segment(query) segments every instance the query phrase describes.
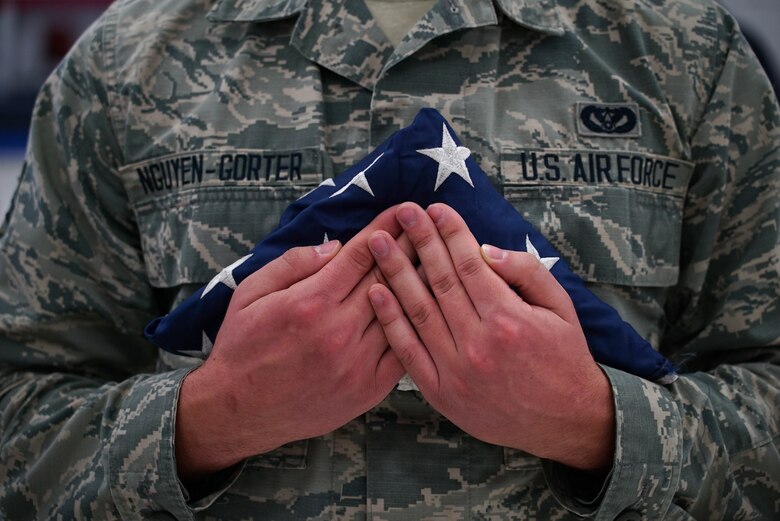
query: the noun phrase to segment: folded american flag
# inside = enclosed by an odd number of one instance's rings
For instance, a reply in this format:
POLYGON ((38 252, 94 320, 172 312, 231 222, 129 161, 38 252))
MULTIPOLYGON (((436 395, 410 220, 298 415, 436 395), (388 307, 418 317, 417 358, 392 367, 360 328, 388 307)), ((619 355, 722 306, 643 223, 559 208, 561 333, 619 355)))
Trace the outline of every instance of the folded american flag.
POLYGON ((628 324, 621 319, 616 310, 597 298, 571 270, 550 243, 497 192, 443 117, 434 109, 423 109, 417 116, 412 125, 397 132, 360 162, 336 178, 326 180, 314 190, 289 206, 281 217, 278 227, 245 256, 224 269, 211 281, 166 316, 155 319, 145 329, 146 338, 159 347, 173 353, 206 358, 210 352, 236 286, 251 274, 290 248, 321 243, 326 237, 345 243, 387 208, 405 201, 414 201, 424 208, 435 202, 446 203, 461 215, 480 244, 486 243, 510 250, 531 252, 540 259, 567 291, 573 302, 592 354, 597 362, 661 383, 670 383, 676 379, 675 368, 628 324))

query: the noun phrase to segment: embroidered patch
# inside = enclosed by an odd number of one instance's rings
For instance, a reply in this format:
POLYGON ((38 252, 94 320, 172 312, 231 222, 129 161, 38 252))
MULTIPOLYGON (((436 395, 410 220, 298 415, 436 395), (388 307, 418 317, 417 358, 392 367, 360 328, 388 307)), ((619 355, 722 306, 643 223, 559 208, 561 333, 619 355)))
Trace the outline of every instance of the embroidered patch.
POLYGON ((639 119, 639 106, 635 103, 595 103, 579 102, 576 106, 578 134, 586 136, 603 137, 624 137, 635 138, 641 136, 641 127, 639 119))

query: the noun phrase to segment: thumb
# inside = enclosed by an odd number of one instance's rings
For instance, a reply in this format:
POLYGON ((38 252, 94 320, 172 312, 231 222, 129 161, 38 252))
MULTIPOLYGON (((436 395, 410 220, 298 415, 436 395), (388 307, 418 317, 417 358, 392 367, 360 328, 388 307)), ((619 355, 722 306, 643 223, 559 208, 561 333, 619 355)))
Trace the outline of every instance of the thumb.
POLYGON ((545 266, 531 253, 506 250, 485 244, 481 246, 482 255, 488 265, 507 283, 516 289, 518 293, 528 304, 548 309, 568 322, 577 321, 576 313, 569 295, 545 266))
POLYGON ((317 272, 332 259, 341 247, 341 243, 335 239, 326 243, 314 246, 292 248, 279 257, 270 262, 244 280, 238 287, 231 301, 231 307, 235 305, 241 310, 263 297, 275 292, 283 290, 302 280, 307 278, 317 272))

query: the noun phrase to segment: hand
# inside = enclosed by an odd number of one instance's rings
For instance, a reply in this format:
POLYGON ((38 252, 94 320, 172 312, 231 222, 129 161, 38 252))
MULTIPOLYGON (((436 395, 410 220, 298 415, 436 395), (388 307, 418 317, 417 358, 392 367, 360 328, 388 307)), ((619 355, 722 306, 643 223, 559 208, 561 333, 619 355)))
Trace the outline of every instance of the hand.
POLYGON ((388 346, 382 329, 368 300, 367 293, 371 285, 383 280, 367 247, 369 234, 381 229, 390 236, 401 233, 393 209, 382 214, 342 248, 335 241, 321 246, 292 249, 243 281, 234 294, 211 355, 204 364, 185 378, 180 395, 176 426, 176 456, 180 478, 190 481, 230 466, 249 456, 266 452, 291 441, 318 436, 334 430, 375 406, 391 391, 404 373, 404 369, 388 346))
POLYGON ((590 354, 575 311, 567 293, 536 258, 525 252, 509 252, 489 247, 481 248, 457 213, 446 205, 434 204, 425 211, 415 204, 405 203, 397 209, 397 218, 418 253, 430 290, 389 233, 375 231, 368 243, 390 287, 375 283, 368 294, 393 350, 431 405, 469 434, 486 442, 512 447, 583 470, 602 471, 611 467, 614 439, 614 409, 609 382, 590 354))

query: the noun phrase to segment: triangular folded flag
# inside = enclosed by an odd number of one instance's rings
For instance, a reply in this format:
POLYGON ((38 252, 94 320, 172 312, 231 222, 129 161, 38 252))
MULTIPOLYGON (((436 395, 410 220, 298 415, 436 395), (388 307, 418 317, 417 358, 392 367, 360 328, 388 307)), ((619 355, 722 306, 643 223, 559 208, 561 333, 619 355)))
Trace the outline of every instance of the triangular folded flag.
POLYGON ((281 217, 279 226, 245 256, 225 268, 208 283, 166 316, 155 319, 146 327, 145 334, 152 343, 170 352, 206 358, 210 352, 236 286, 251 274, 292 247, 320 244, 328 237, 345 243, 387 208, 405 201, 414 201, 424 208, 435 202, 446 203, 461 215, 480 244, 488 243, 505 249, 531 252, 547 267, 571 297, 591 351, 596 361, 659 383, 670 383, 676 379, 675 368, 628 324, 621 319, 616 310, 597 298, 571 270, 552 245, 495 190, 466 147, 462 146, 452 129, 442 116, 434 109, 423 109, 417 116, 412 125, 395 133, 366 158, 336 178, 326 180, 318 187, 289 206, 281 217))

